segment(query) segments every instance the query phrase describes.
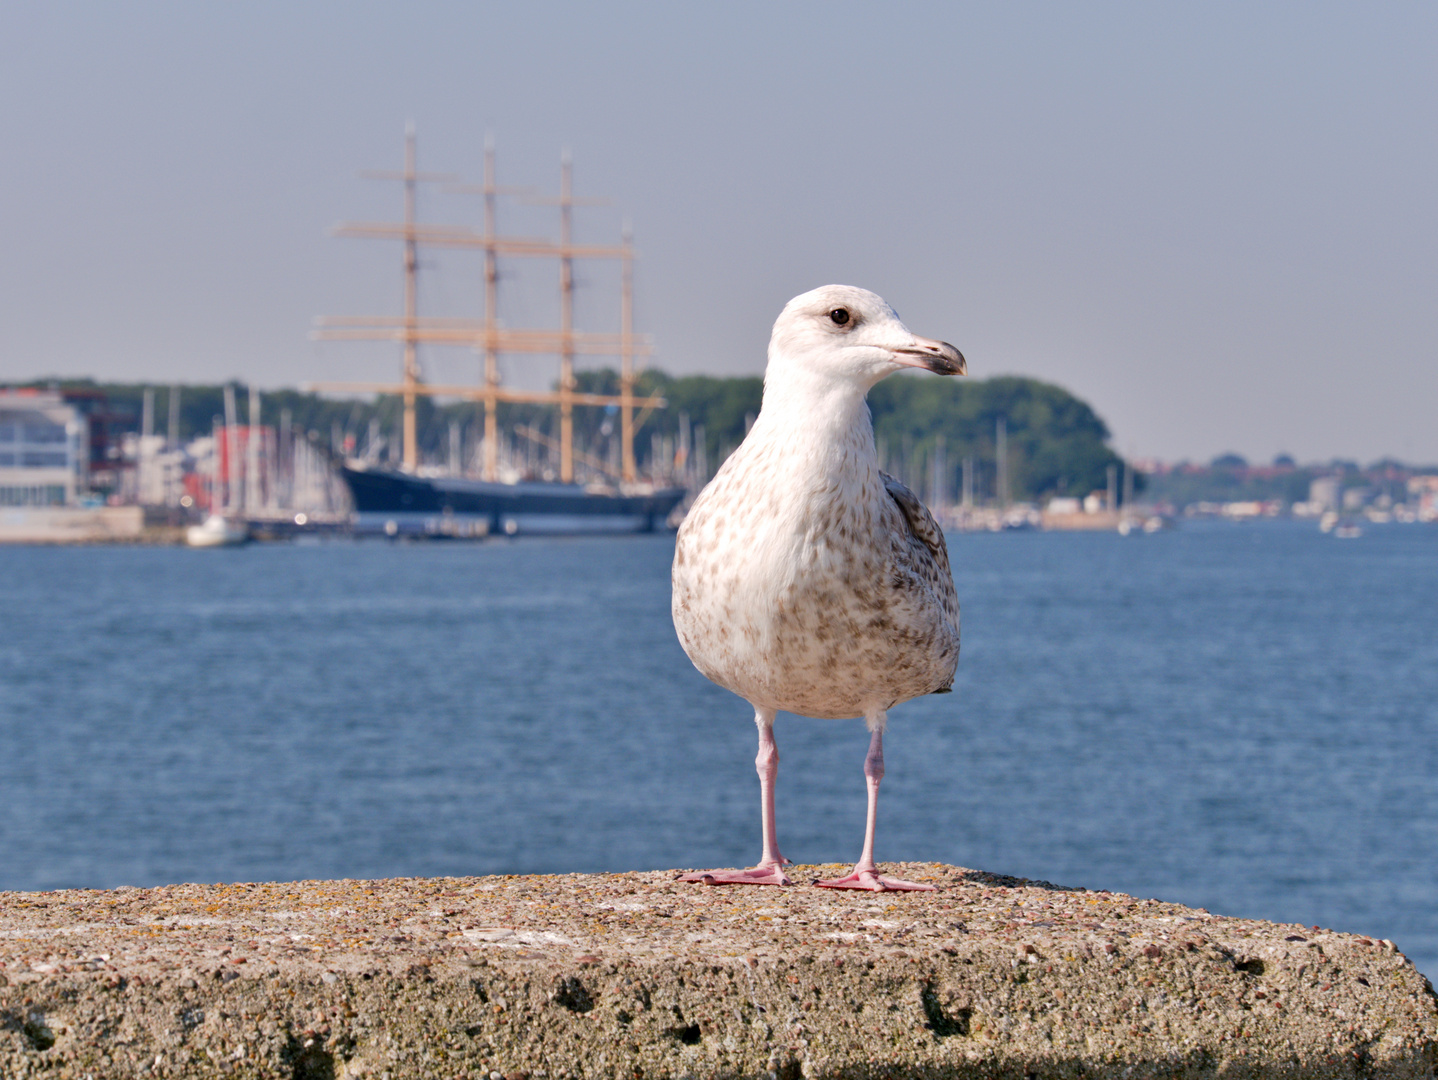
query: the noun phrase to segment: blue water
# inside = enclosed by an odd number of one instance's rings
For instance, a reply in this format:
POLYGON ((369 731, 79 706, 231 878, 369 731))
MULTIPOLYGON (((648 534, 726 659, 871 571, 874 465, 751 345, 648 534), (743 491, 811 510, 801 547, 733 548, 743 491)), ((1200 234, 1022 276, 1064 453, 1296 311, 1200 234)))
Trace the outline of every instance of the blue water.
MULTIPOLYGON (((671 537, 479 543, 267 545, 232 551, 130 548, 0 548, 0 890, 212 881, 745 865, 760 854, 753 728, 744 703, 702 679, 677 647, 668 616, 671 537)), ((1036 533, 950 537, 965 629, 957 692, 904 705, 892 713, 880 812, 879 859, 926 859, 1392 938, 1429 974, 1438 969, 1438 528, 1392 525, 1343 542, 1291 523, 1191 526, 1153 537, 1036 533)), ((778 822, 784 852, 799 862, 852 861, 864 824, 863 724, 780 717, 778 822)))

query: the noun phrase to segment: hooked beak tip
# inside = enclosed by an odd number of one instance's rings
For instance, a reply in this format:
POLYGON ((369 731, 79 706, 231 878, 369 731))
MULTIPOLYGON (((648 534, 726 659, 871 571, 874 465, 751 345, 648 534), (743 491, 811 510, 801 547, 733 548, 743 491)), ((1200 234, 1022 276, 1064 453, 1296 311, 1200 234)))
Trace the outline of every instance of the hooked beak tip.
POLYGON ((895 350, 895 357, 898 362, 907 366, 918 367, 939 375, 967 375, 967 364, 965 358, 954 346, 945 342, 921 338, 916 338, 912 346, 895 350))

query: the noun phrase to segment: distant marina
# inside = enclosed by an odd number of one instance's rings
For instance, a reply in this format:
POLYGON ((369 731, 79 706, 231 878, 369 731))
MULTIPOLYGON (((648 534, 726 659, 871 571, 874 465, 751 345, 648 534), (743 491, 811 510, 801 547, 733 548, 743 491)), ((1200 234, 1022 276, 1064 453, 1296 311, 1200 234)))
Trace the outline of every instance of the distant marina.
POLYGON ((486 144, 484 184, 464 188, 455 177, 418 171, 414 130, 406 132, 403 172, 374 175, 402 183, 404 213, 400 223, 346 223, 336 234, 402 242, 404 311, 396 316, 323 318, 317 321, 316 339, 394 341, 402 347, 401 382, 394 384, 323 383, 314 387, 321 392, 395 396, 402 408, 399 462, 380 460, 386 443, 373 423, 362 455, 352 440, 298 429, 287 409, 272 426, 264 423, 260 393, 250 387, 246 423, 240 424, 235 386, 224 387, 224 417, 216 416, 211 434, 180 443, 176 418, 180 387, 169 387, 170 432, 154 434, 154 391, 147 389, 139 434, 112 446, 104 400, 29 388, 0 395, 0 439, 19 433, 16 451, 0 459, 0 541, 182 540, 196 547, 226 547, 254 540, 340 532, 361 536, 457 538, 588 532, 645 532, 664 528, 689 489, 671 474, 641 476, 634 448, 635 433, 665 400, 657 394, 637 395, 635 361, 649 353, 649 344, 633 330, 633 249, 627 229, 620 245, 579 244, 573 240, 573 210, 596 200, 574 198, 569 158, 562 162, 558 242, 497 233, 496 198, 522 191, 496 184, 494 146, 486 144), (430 247, 472 249, 484 256, 484 309, 480 319, 419 315, 417 308, 420 249, 430 247), (497 311, 501 258, 548 259, 556 265, 560 306, 557 328, 515 329, 497 311), (468 459, 460 452, 458 429, 451 424, 448 462, 422 461, 417 434, 418 402, 427 397, 477 403, 484 409, 483 435, 468 459), (593 333, 576 328, 574 262, 588 259, 620 262, 619 333, 593 333), (427 181, 484 196, 484 229, 421 223, 416 217, 416 188, 427 181), (420 345, 470 348, 482 358, 482 381, 474 386, 438 386, 421 378, 420 345), (554 407, 557 438, 526 424, 513 425, 513 434, 553 454, 552 467, 516 450, 498 422, 500 403, 554 407), (516 390, 500 385, 500 357, 551 354, 558 359, 558 384, 553 391, 516 390), (580 392, 574 368, 578 355, 618 358, 618 394, 580 392), (575 408, 616 413, 619 429, 604 425, 609 455, 575 447, 575 408), (101 505, 91 490, 104 477, 112 481, 101 505))
MULTIPOLYGON (((327 439, 293 417, 313 396, 275 394, 223 386, 212 430, 183 440, 179 434, 185 387, 143 388, 137 416, 122 412, 93 388, 0 388, 0 543, 179 543, 212 512, 231 524, 228 539, 285 540, 300 536, 403 536, 457 539, 526 533, 517 518, 489 502, 471 514, 456 514, 453 500, 492 491, 481 475, 466 477, 465 463, 483 457, 482 442, 465 447, 458 426, 451 422, 449 461, 424 463, 415 476, 427 486, 409 486, 398 463, 385 461, 396 445, 373 420, 357 439, 335 424, 327 439), (422 498, 409 519, 381 508, 362 522, 353 493, 356 483, 399 486, 385 495, 391 504, 422 498)), ((1107 531, 1142 536, 1205 518, 1240 523, 1292 518, 1338 539, 1357 539, 1376 526, 1438 523, 1438 471, 1386 463, 1365 469, 1353 464, 1165 466, 1152 462, 1108 465, 1105 484, 1080 496, 1053 494, 1044 499, 1004 498, 1007 468, 992 468, 986 492, 979 493, 980 461, 966 454, 957 464, 953 486, 947 483, 941 438, 928 458, 905 470, 906 456, 880 450, 889 468, 922 494, 946 529, 954 532, 1107 531), (1227 488, 1256 498, 1184 498, 1186 490, 1205 495, 1227 488)), ((506 487, 518 493, 595 492, 640 499, 634 518, 617 521, 620 529, 661 529, 678 524, 684 491, 698 491, 721 461, 706 453, 704 428, 681 414, 676 437, 654 435, 643 482, 630 486, 593 474, 581 484, 528 484, 525 476, 557 476, 558 443, 529 427, 531 453, 519 456, 511 445, 498 456, 506 487)), ((575 469, 586 468, 587 449, 574 455, 575 469)), ((993 445, 1005 445, 1003 425, 997 424, 993 445)))

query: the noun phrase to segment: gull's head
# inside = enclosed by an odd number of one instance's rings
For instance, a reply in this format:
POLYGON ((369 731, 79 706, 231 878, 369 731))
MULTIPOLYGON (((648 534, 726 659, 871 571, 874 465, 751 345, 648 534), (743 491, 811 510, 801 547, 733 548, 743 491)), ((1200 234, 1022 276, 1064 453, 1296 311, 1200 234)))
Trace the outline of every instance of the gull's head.
POLYGON ((966 375, 966 362, 957 349, 949 343, 915 336, 881 297, 870 291, 850 286, 828 285, 797 296, 786 305, 773 326, 766 378, 807 378, 851 384, 865 391, 883 378, 904 368, 918 368, 942 375, 966 375))

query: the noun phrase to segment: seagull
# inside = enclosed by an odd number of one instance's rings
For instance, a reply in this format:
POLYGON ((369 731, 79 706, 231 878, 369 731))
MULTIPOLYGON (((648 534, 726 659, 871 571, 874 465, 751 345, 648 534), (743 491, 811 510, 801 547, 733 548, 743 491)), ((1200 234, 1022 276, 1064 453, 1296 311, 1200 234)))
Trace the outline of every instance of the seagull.
POLYGON ((953 345, 915 336, 881 297, 864 289, 832 284, 797 296, 786 305, 773 327, 760 412, 745 439, 695 500, 676 537, 671 611, 679 641, 698 671, 751 704, 757 725, 763 852, 756 867, 685 874, 680 880, 717 884, 791 884, 777 840, 773 795, 780 757, 772 728, 778 710, 820 719, 864 719, 872 737, 863 767, 869 797, 862 855, 848 876, 814 883, 827 888, 932 891, 932 886, 881 876, 873 858, 878 789, 884 773, 883 739, 888 709, 917 696, 951 690, 960 651, 959 608, 942 531, 915 493, 879 469, 866 394, 883 377, 910 367, 944 375, 966 375, 966 361, 953 345))

